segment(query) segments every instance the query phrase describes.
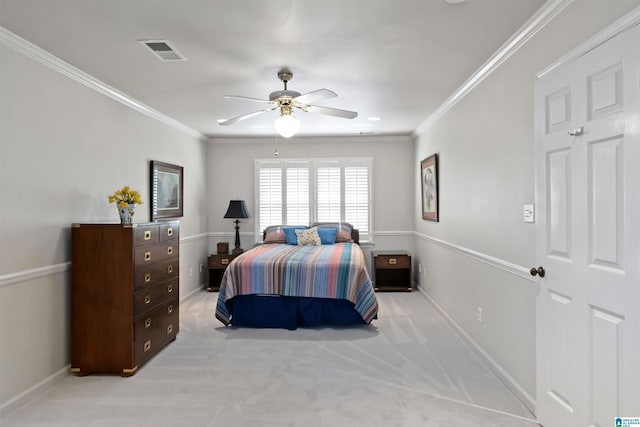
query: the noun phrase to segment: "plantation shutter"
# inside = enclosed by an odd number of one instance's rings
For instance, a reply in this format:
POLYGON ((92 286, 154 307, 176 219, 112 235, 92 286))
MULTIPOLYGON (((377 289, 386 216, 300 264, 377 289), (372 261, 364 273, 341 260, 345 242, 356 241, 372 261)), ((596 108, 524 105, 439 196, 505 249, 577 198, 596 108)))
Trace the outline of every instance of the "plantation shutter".
POLYGON ((310 218, 310 197, 309 167, 288 167, 286 170, 286 206, 285 223, 292 225, 308 225, 310 218))
POLYGON ((348 222, 360 231, 361 241, 372 239, 371 216, 371 178, 373 162, 372 158, 350 158, 348 159, 272 159, 255 161, 256 171, 256 236, 259 240, 266 226, 283 224, 292 225, 306 225, 316 222, 348 222))
POLYGON ((317 221, 322 222, 337 222, 341 221, 341 167, 317 167, 317 221))
POLYGON ((259 225, 261 231, 269 225, 282 223, 282 169, 274 167, 259 168, 259 178, 258 182, 259 194, 259 225))
POLYGON ((369 228, 369 171, 367 167, 363 166, 349 166, 345 168, 345 184, 344 188, 345 196, 345 213, 344 220, 352 225, 360 231, 361 235, 368 235, 370 231, 369 228))

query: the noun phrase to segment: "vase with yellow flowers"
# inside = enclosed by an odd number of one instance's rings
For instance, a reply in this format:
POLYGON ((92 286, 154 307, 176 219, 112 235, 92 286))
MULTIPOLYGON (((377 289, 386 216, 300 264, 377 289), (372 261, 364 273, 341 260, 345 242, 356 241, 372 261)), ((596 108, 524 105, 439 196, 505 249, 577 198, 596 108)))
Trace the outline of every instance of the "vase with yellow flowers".
POLYGON ((135 209, 138 204, 143 204, 141 197, 138 191, 132 189, 128 186, 124 186, 121 190, 117 190, 113 194, 108 196, 109 203, 116 203, 121 222, 123 224, 131 224, 135 209))

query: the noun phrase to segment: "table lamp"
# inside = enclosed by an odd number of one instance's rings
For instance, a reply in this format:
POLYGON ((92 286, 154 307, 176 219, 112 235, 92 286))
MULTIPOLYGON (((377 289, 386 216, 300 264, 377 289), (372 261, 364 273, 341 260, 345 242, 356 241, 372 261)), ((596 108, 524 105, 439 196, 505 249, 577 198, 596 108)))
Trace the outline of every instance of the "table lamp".
POLYGON ((230 200, 228 208, 224 218, 228 218, 235 219, 235 247, 232 252, 232 254, 239 254, 243 252, 243 250, 240 246, 239 225, 239 219, 244 219, 250 217, 246 208, 245 201, 243 200, 230 200))

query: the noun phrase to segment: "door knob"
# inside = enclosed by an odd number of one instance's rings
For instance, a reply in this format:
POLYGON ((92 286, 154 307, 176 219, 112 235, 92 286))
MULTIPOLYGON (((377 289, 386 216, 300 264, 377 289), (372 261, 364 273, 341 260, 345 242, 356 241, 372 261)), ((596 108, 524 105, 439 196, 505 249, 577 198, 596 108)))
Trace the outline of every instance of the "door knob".
POLYGON ((584 127, 577 127, 567 133, 571 136, 580 136, 584 134, 584 127))
POLYGON ((530 270, 530 274, 533 276, 539 275, 542 279, 545 275, 545 271, 543 267, 542 266, 536 267, 538 268, 532 267, 530 270))

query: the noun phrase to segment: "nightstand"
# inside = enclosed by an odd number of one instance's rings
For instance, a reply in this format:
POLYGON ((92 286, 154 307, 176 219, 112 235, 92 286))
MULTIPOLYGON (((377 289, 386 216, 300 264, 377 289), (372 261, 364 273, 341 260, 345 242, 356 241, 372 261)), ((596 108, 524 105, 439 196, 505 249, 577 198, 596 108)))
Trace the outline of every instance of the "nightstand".
POLYGON ((412 291, 411 276, 411 257, 408 252, 400 251, 372 251, 373 262, 372 263, 374 271, 375 291, 412 291))
POLYGON ((208 285, 207 290, 210 292, 219 291, 221 282, 224 272, 231 261, 240 254, 212 254, 208 256, 208 285))

